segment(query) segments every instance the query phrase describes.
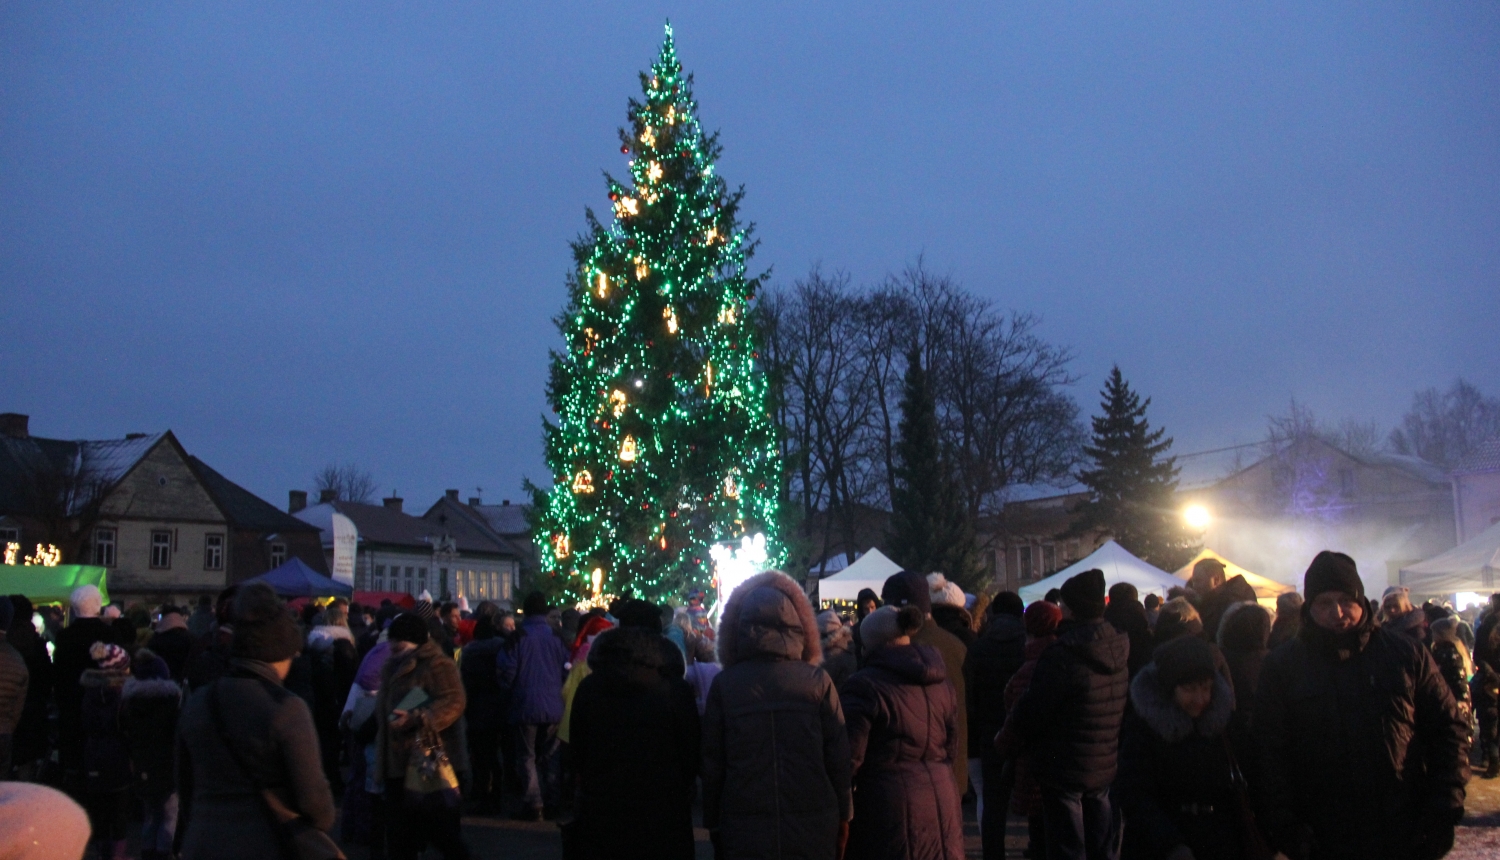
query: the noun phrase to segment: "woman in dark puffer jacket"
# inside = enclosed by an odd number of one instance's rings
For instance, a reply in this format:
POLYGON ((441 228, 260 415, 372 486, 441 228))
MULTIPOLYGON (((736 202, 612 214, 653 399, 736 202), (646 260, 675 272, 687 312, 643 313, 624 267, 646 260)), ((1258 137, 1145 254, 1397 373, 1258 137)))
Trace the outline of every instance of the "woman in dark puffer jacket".
POLYGON ((861 623, 862 640, 867 650, 866 665, 846 682, 843 693, 854 771, 855 810, 849 833, 848 856, 862 860, 913 860, 917 858, 963 860, 962 808, 950 770, 957 750, 957 696, 947 680, 942 654, 932 647, 912 644, 910 635, 921 628, 925 619, 917 606, 886 607, 869 614, 861 623))
POLYGON ((129 745, 129 755, 135 793, 145 813, 140 860, 164 860, 171 855, 177 815, 174 768, 175 736, 182 700, 182 688, 172 679, 166 660, 143 648, 133 657, 131 677, 124 682, 120 711, 120 722, 129 745))
POLYGON ((1124 857, 1128 860, 1243 860, 1245 856, 1237 811, 1238 793, 1232 777, 1233 761, 1226 732, 1233 712, 1233 694, 1226 680, 1216 672, 1211 647, 1196 636, 1186 636, 1157 648, 1152 663, 1142 670, 1130 686, 1132 710, 1127 713, 1122 731, 1120 769, 1113 791, 1124 812, 1124 857))
POLYGON ((849 747, 839 696, 829 676, 819 666, 821 651, 815 616, 799 585, 783 573, 772 570, 750 578, 732 593, 720 622, 717 651, 724 669, 713 681, 703 719, 703 820, 716 844, 716 856, 724 860, 751 858, 830 860, 838 856, 840 837, 851 815, 849 747))

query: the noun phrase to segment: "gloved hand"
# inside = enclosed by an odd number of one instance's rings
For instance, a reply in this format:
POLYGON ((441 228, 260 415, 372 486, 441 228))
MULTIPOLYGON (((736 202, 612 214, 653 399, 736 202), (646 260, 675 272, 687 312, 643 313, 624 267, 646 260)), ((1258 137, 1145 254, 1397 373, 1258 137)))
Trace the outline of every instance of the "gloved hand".
POLYGON ((849 835, 850 821, 841 821, 839 825, 837 841, 837 851, 836 860, 844 860, 846 852, 849 835))
POLYGON ((1166 860, 1195 860, 1194 855, 1190 848, 1185 845, 1179 845, 1167 855, 1166 860))

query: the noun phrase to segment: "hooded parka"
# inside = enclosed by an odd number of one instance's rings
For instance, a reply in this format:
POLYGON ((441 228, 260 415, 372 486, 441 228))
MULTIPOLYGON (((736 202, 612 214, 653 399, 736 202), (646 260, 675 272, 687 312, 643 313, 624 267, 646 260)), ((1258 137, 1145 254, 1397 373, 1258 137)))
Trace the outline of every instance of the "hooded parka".
POLYGON ((821 653, 814 614, 799 586, 787 576, 773 570, 750 578, 732 594, 721 619, 717 649, 724 669, 712 682, 703 721, 704 826, 717 833, 721 860, 764 858, 832 860, 836 855, 839 825, 851 817, 849 744, 840 699, 829 676, 818 665, 821 653))

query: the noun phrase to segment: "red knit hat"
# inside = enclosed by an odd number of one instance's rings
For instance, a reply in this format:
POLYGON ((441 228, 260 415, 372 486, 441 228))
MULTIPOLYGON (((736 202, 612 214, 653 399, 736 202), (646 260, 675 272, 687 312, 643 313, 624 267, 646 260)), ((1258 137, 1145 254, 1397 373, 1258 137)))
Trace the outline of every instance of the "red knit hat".
POLYGON ((1042 600, 1034 602, 1026 607, 1024 614, 1024 624, 1027 634, 1035 639, 1054 634, 1062 618, 1061 608, 1055 604, 1042 600))

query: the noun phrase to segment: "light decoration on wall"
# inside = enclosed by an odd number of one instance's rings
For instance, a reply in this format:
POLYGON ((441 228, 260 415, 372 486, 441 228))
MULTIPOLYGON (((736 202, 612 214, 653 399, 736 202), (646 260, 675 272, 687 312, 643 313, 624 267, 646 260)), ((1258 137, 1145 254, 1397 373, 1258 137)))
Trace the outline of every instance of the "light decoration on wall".
POLYGON ((3 562, 5 565, 12 566, 16 565, 20 548, 20 544, 15 542, 9 542, 4 545, 3 562))
POLYGON ((556 418, 546 429, 546 455, 554 487, 536 495, 536 528, 544 535, 566 535, 570 554, 542 553, 543 578, 578 602, 592 602, 603 589, 653 600, 680 599, 685 588, 709 586, 716 567, 710 547, 757 533, 769 564, 783 559, 778 495, 782 485, 779 434, 769 407, 770 387, 754 356, 765 346, 751 306, 762 279, 746 272, 753 245, 736 223, 740 197, 713 169, 720 147, 700 126, 690 80, 678 61, 670 28, 621 134, 621 150, 628 160, 628 176, 605 179, 615 219, 607 223, 591 220, 584 236, 573 244, 574 266, 565 313, 558 320, 568 350, 553 356, 547 396, 556 418), (609 582, 595 589, 591 573, 598 567, 609 582))
POLYGON ((570 542, 567 533, 560 533, 553 536, 554 555, 559 560, 566 559, 570 554, 570 542))
POLYGON ((24 559, 24 565, 29 566, 55 567, 61 562, 61 551, 54 545, 37 544, 35 554, 28 556, 24 559))

